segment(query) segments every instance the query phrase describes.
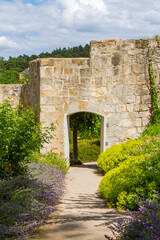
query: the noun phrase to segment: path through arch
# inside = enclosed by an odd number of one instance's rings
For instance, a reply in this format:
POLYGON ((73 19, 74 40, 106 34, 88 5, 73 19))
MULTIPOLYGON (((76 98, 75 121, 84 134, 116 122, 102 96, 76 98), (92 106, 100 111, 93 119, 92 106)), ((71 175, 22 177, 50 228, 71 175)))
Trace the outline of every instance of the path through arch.
POLYGON ((105 240, 104 234, 111 233, 111 231, 106 227, 110 224, 114 223, 116 219, 120 217, 124 217, 124 213, 116 211, 115 209, 108 209, 106 205, 105 200, 99 198, 97 192, 99 183, 102 177, 101 173, 98 170, 95 162, 93 163, 88 163, 81 166, 72 166, 67 174, 66 183, 66 190, 61 203, 58 207, 57 211, 53 213, 52 217, 47 223, 47 224, 40 228, 36 235, 32 240, 72 240, 105 240))

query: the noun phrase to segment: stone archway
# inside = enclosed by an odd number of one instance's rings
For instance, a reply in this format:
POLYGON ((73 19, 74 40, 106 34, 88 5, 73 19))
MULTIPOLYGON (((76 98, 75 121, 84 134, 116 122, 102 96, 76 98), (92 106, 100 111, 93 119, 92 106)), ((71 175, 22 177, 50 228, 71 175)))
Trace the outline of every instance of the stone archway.
POLYGON ((104 152, 106 148, 105 149, 105 145, 107 145, 105 140, 106 140, 105 136, 106 136, 105 130, 106 116, 100 114, 95 112, 87 111, 79 111, 75 112, 71 111, 71 112, 65 115, 64 126, 64 140, 65 144, 64 151, 64 156, 67 158, 69 158, 70 153, 69 152, 69 126, 70 128, 69 119, 72 114, 73 114, 81 112, 87 112, 99 115, 101 118, 101 126, 100 143, 100 153, 104 152))
POLYGON ((68 124, 67 119, 69 115, 76 112, 85 111, 95 113, 102 116, 103 122, 103 144, 102 151, 116 143, 119 143, 138 136, 149 122, 150 117, 151 103, 148 58, 148 48, 152 48, 153 58, 153 64, 156 76, 156 84, 158 87, 160 72, 159 65, 160 45, 159 40, 115 40, 91 41, 91 47, 90 58, 59 59, 55 58, 43 59, 38 59, 30 62, 30 82, 28 88, 29 98, 28 102, 32 107, 36 104, 40 105, 41 111, 40 116, 40 120, 44 125, 48 125, 52 122, 58 122, 55 139, 50 145, 46 145, 45 151, 52 149, 68 158, 68 124))

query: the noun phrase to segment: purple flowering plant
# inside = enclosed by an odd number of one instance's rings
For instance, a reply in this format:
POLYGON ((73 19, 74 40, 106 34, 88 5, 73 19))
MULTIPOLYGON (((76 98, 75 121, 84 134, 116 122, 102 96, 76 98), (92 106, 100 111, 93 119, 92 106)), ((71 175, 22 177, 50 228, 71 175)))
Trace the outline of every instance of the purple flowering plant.
POLYGON ((105 238, 109 240, 117 239, 118 240, 160 240, 160 196, 157 192, 158 197, 154 199, 156 200, 149 200, 143 201, 139 203, 139 211, 128 212, 131 216, 131 217, 123 219, 119 219, 116 224, 113 225, 109 227, 112 230, 114 237, 110 237, 107 235, 105 235, 105 238))
POLYGON ((0 239, 30 239, 29 234, 35 229, 42 225, 44 221, 48 218, 50 213, 54 210, 56 204, 58 204, 62 195, 65 175, 65 172, 55 168, 53 164, 53 166, 44 165, 39 163, 32 163, 29 165, 30 173, 31 174, 21 175, 8 180, 0 180, 0 239))

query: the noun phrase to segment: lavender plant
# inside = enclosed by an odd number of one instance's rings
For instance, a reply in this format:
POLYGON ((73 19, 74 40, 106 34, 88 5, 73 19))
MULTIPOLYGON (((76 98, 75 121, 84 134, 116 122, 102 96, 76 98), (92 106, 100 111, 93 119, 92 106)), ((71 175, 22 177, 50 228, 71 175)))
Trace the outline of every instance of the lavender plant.
POLYGON ((54 210, 56 204, 58 204, 61 196, 63 192, 63 186, 65 174, 61 171, 52 167, 47 165, 37 164, 33 163, 29 165, 30 173, 29 175, 21 176, 16 177, 10 180, 0 180, 0 239, 29 239, 29 233, 38 227, 48 218, 50 213, 54 210))
POLYGON ((120 219, 117 222, 117 223, 110 227, 114 235, 114 238, 110 237, 107 235, 104 236, 109 240, 117 239, 118 240, 160 240, 160 197, 159 197, 154 200, 149 200, 143 201, 139 203, 139 211, 130 212, 131 216, 130 218, 120 219))

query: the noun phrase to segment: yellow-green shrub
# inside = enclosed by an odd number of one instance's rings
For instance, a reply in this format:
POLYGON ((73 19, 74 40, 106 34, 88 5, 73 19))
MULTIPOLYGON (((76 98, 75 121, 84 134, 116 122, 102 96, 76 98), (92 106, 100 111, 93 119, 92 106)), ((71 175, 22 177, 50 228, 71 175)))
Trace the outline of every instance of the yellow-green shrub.
POLYGON ((102 179, 99 187, 99 191, 100 195, 106 199, 109 206, 113 207, 135 209, 136 207, 136 203, 140 200, 150 198, 154 198, 155 194, 153 191, 160 191, 160 163, 159 165, 160 159, 160 152, 151 154, 147 153, 137 156, 131 156, 117 167, 107 172, 102 179))
POLYGON ((123 161, 127 160, 130 156, 137 156, 142 155, 146 153, 150 153, 159 151, 160 149, 160 135, 154 136, 150 136, 146 135, 138 139, 130 140, 127 142, 121 144, 113 145, 110 149, 109 147, 106 151, 99 155, 98 162, 98 167, 106 172, 120 165, 123 161))
POLYGON ((120 163, 124 161, 132 154, 133 154, 137 146, 141 144, 141 140, 135 139, 136 140, 131 140, 127 142, 120 144, 113 145, 113 146, 109 148, 104 152, 100 154, 97 161, 98 161, 98 167, 106 172, 118 166, 119 166, 120 163))

